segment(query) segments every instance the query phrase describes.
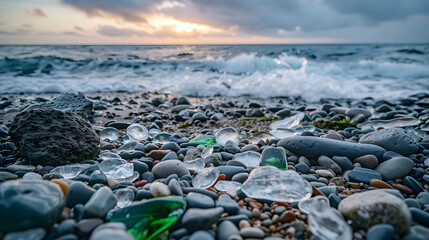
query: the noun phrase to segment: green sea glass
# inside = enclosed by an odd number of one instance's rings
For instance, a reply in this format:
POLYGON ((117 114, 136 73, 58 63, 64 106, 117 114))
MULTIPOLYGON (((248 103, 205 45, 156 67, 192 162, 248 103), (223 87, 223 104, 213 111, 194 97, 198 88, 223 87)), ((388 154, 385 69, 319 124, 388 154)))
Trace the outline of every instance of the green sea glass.
POLYGON ((267 147, 263 152, 261 156, 261 159, 260 166, 273 166, 281 170, 288 170, 287 163, 286 154, 284 149, 280 147, 276 148, 277 147, 267 147))
POLYGON ((204 135, 200 134, 195 138, 190 141, 190 143, 196 143, 201 145, 208 146, 216 143, 216 138, 213 136, 208 135, 204 135))
POLYGON ((164 197, 162 198, 156 198, 126 207, 115 210, 111 212, 107 215, 106 220, 112 222, 123 222, 127 227, 127 231, 131 234, 138 240, 150 240, 155 238, 164 232, 178 220, 184 212, 186 208, 186 203, 183 197, 164 197))

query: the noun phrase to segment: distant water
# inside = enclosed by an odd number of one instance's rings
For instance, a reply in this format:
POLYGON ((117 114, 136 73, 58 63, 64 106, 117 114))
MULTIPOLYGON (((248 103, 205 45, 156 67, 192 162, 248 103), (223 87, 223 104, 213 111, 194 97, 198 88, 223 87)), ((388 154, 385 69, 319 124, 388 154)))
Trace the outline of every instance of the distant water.
POLYGON ((234 96, 251 95, 257 97, 300 96, 308 100, 318 100, 322 98, 352 98, 373 97, 377 99, 394 99, 418 92, 429 92, 429 44, 414 45, 396 44, 370 44, 368 45, 221 45, 173 46, 106 46, 67 45, 39 46, 0 46, 0 93, 32 93, 77 91, 85 92, 134 91, 152 91, 156 90, 195 96, 234 96))

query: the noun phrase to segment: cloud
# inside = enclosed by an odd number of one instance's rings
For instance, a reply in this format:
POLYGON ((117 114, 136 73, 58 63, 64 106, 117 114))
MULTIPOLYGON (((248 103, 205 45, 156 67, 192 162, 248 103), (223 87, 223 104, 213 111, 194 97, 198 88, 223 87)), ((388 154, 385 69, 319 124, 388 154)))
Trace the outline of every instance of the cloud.
POLYGON ((31 24, 22 24, 22 27, 25 28, 31 28, 34 26, 31 24))
POLYGON ((285 32, 314 32, 358 26, 377 26, 385 22, 400 20, 404 20, 414 15, 429 13, 429 0, 398 0, 394 1, 388 0, 357 0, 269 0, 262 2, 258 0, 151 0, 144 1, 132 0, 94 0, 90 1, 84 0, 61 0, 66 4, 80 10, 91 16, 102 16, 111 15, 130 22, 146 22, 145 16, 152 14, 163 14, 181 21, 203 24, 226 30, 234 28, 239 32, 256 35, 275 36, 281 36, 285 32))
POLYGON ((27 35, 34 32, 32 29, 24 28, 18 28, 14 31, 1 31, 0 29, 0 35, 27 35))
POLYGON ((26 14, 37 17, 47 17, 47 16, 43 9, 39 7, 36 8, 31 11, 29 10, 24 11, 26 12, 26 14))
POLYGON ((86 32, 84 29, 78 26, 74 26, 74 29, 80 32, 86 32))
POLYGON ((112 26, 106 25, 102 25, 98 27, 97 32, 98 33, 105 36, 114 37, 134 36, 144 36, 148 35, 147 33, 143 31, 137 30, 130 28, 119 28, 112 26))

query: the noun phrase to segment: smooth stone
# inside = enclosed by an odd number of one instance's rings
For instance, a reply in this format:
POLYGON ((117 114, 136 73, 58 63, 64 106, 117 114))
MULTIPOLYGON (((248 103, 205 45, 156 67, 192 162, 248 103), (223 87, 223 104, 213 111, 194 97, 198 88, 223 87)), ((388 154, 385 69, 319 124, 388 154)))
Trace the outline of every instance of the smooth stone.
POLYGON ((160 182, 155 182, 150 184, 150 188, 149 190, 150 192, 153 197, 161 197, 170 196, 171 194, 169 187, 165 184, 160 182))
POLYGON ((175 152, 179 151, 180 150, 180 146, 175 142, 167 142, 166 144, 165 142, 161 148, 161 150, 171 150, 175 152))
POLYGON ((329 157, 338 156, 344 156, 350 159, 354 159, 361 156, 371 154, 375 156, 379 159, 382 159, 382 157, 385 152, 385 150, 381 147, 369 144, 365 144, 353 143, 345 141, 341 141, 323 138, 303 136, 297 136, 285 138, 279 141, 277 145, 283 147, 287 150, 297 155, 302 156, 312 155, 313 156, 325 156, 329 157))
POLYGON ((173 179, 169 181, 168 186, 172 195, 183 196, 183 191, 181 186, 178 180, 177 179, 173 179))
POLYGON ((307 164, 303 163, 297 163, 299 164, 295 165, 295 168, 298 172, 306 174, 309 172, 310 168, 307 164))
POLYGON ((404 200, 407 205, 410 209, 410 207, 420 208, 420 204, 416 199, 410 198, 408 198, 404 200))
POLYGON ((325 156, 320 156, 318 159, 318 164, 322 166, 324 166, 329 169, 331 169, 338 175, 340 175, 342 172, 342 170, 340 166, 334 161, 330 158, 325 156))
POLYGON ((172 160, 177 160, 178 158, 178 156, 176 152, 170 152, 162 158, 161 161, 172 160))
POLYGON ((265 234, 264 233, 261 229, 254 227, 246 227, 241 229, 240 230, 240 235, 245 238, 255 238, 259 239, 264 238, 265 234))
POLYGON ((33 172, 36 168, 34 166, 28 165, 22 165, 12 164, 14 165, 10 165, 6 168, 10 171, 16 173, 14 172, 20 171, 33 172))
POLYGON ((197 231, 192 234, 189 238, 189 240, 215 240, 215 239, 212 234, 208 233, 210 232, 199 230, 201 231, 197 231))
POLYGON ((80 204, 85 204, 91 197, 95 192, 95 190, 86 186, 86 185, 81 182, 77 181, 73 181, 69 186, 69 187, 67 191, 65 205, 70 208, 73 208, 75 205, 80 204))
POLYGON ((343 172, 353 169, 354 167, 352 163, 347 157, 337 156, 333 156, 332 159, 334 161, 340 166, 343 172))
POLYGON ((216 202, 216 207, 221 207, 225 210, 223 211, 226 212, 230 214, 231 215, 235 215, 239 212, 240 208, 237 202, 230 197, 230 196, 226 194, 221 194, 216 202))
POLYGON ((348 177, 350 181, 355 182, 360 182, 369 184, 371 180, 375 179, 382 180, 382 175, 378 172, 370 169, 357 167, 348 173, 348 177))
POLYGON ((172 174, 176 174, 180 177, 190 174, 186 166, 181 161, 177 160, 167 160, 169 161, 164 161, 160 162, 153 167, 152 169, 153 175, 154 173, 157 178, 165 178, 172 174))
POLYGON ((373 187, 380 188, 393 189, 393 187, 385 182, 381 180, 376 179, 372 179, 374 180, 371 180, 369 184, 373 187))
POLYGON ((166 156, 169 152, 172 152, 169 150, 153 150, 149 152, 150 153, 146 155, 146 157, 151 158, 155 160, 160 160, 166 156))
POLYGON ((222 222, 218 224, 218 229, 217 234, 218 240, 230 240, 229 237, 236 234, 239 234, 239 231, 235 224, 230 221, 222 221, 222 222))
POLYGON ((378 159, 373 155, 366 155, 359 157, 353 160, 353 163, 359 163, 362 167, 367 168, 373 169, 377 167, 378 163, 378 159))
POLYGON ((184 161, 188 161, 193 160, 199 158, 201 158, 201 151, 195 148, 191 149, 188 149, 185 156, 184 161))
POLYGON ((183 189, 183 192, 187 194, 190 193, 194 192, 195 193, 199 193, 207 196, 213 199, 213 200, 217 200, 218 199, 218 195, 215 193, 211 191, 204 189, 197 188, 191 187, 187 187, 183 189))
MULTIPOLYGON (((106 228, 93 233, 92 233, 89 239, 90 240, 135 240, 135 237, 129 233, 124 230, 112 229, 106 228)), ((102 226, 101 224, 99 227, 102 226)))
POLYGON ((0 178, 4 179, 5 180, 10 180, 17 179, 18 177, 18 175, 8 172, 0 171, 0 178))
POLYGON ((411 154, 416 153, 419 148, 419 144, 415 140, 406 130, 399 128, 387 128, 389 129, 384 129, 368 133, 361 137, 359 141, 360 143, 373 144, 381 147, 388 151, 392 151, 398 153, 402 155, 407 156, 411 154))
POLYGON ((78 240, 78 237, 74 234, 67 234, 65 235, 55 239, 56 240, 78 240))
POLYGON ((235 154, 240 152, 240 148, 238 147, 237 143, 234 142, 230 140, 229 140, 225 143, 224 148, 225 150, 230 153, 235 154))
POLYGON ((80 238, 84 238, 90 235, 93 230, 97 227, 103 224, 104 222, 102 219, 98 218, 90 218, 88 219, 84 219, 80 221, 76 224, 76 235, 80 237, 80 238))
POLYGON ((107 178, 104 173, 99 170, 95 170, 90 176, 88 183, 89 185, 93 185, 98 183, 99 184, 107 185, 107 178))
POLYGON ((426 227, 429 227, 429 213, 426 212, 422 210, 417 208, 411 207, 410 209, 409 207, 412 217, 412 219, 416 222, 417 222, 422 225, 426 227))
POLYGON ((113 193, 109 187, 103 187, 99 189, 91 196, 91 197, 84 207, 85 215, 87 217, 95 217, 104 219, 107 214, 107 212, 115 207, 117 203, 117 198, 115 194, 113 193))
POLYGON ((378 224, 376 225, 375 225, 368 230, 367 236, 367 240, 389 240, 393 239, 394 235, 394 229, 392 225, 386 224, 378 224))
POLYGON ((411 223, 411 214, 403 200, 392 194, 388 193, 383 190, 374 190, 355 194, 354 194, 342 200, 338 208, 341 213, 347 218, 351 220, 356 227, 367 229, 377 224, 385 223, 390 224, 395 228, 395 232, 400 235, 406 234, 409 230, 411 223))
POLYGON ((42 180, 12 180, 2 183, 0 186, 0 232, 4 233, 15 232, 25 230, 32 228, 40 228, 49 229, 58 219, 64 206, 63 194, 61 190, 58 186, 42 180))
POLYGON ((318 170, 316 170, 316 174, 322 177, 330 178, 334 178, 334 174, 330 171, 322 169, 318 170))
POLYGON ((348 110, 344 113, 348 116, 352 118, 360 114, 364 115, 367 118, 371 116, 372 115, 370 111, 365 109, 359 108, 352 108, 348 110))
POLYGON ((410 231, 409 234, 408 234, 401 239, 403 240, 425 240, 429 239, 426 237, 429 236, 429 229, 419 225, 415 225, 417 226, 412 226, 410 231))
POLYGON ((46 230, 42 228, 32 228, 34 229, 30 229, 23 231, 17 232, 13 232, 9 233, 4 236, 3 240, 41 240, 45 237, 46 233, 46 230))
POLYGON ((419 182, 412 177, 410 176, 406 176, 403 180, 402 184, 403 184, 408 187, 412 190, 414 194, 418 194, 424 191, 423 187, 419 184, 419 182))
POLYGON ((414 162, 411 159, 403 157, 395 157, 379 164, 375 169, 375 171, 379 172, 382 176, 384 180, 390 180, 401 179, 407 175, 411 171, 414 166, 414 162))
POLYGON ((416 200, 422 205, 424 205, 429 204, 429 193, 427 192, 421 192, 417 195, 416 200))
POLYGON ((239 173, 234 175, 231 179, 233 181, 241 183, 244 183, 247 179, 249 175, 249 173, 245 172, 241 173, 239 173))
POLYGON ((192 193, 187 194, 186 198, 185 198, 189 208, 203 208, 201 209, 213 208, 215 207, 215 203, 213 199, 210 197, 206 195, 194 192, 190 192, 192 193))
POLYGON ((132 160, 131 163, 132 163, 134 167, 134 171, 140 172, 138 173, 141 174, 148 171, 149 169, 148 165, 145 163, 138 160, 132 160))
POLYGON ((206 209, 191 208, 186 211, 182 218, 182 223, 190 232, 194 232, 198 230, 203 230, 207 229, 218 220, 223 212, 223 208, 219 207, 214 208, 206 209))

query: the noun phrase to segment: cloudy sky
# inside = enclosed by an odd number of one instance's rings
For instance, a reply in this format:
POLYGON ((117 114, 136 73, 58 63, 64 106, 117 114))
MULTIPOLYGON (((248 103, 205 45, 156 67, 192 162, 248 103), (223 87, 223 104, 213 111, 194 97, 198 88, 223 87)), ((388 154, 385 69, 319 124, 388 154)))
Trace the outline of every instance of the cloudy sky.
POLYGON ((214 44, 259 43, 353 43, 396 42, 425 43, 429 42, 429 0, 423 0, 0 0, 0 44, 214 44))

